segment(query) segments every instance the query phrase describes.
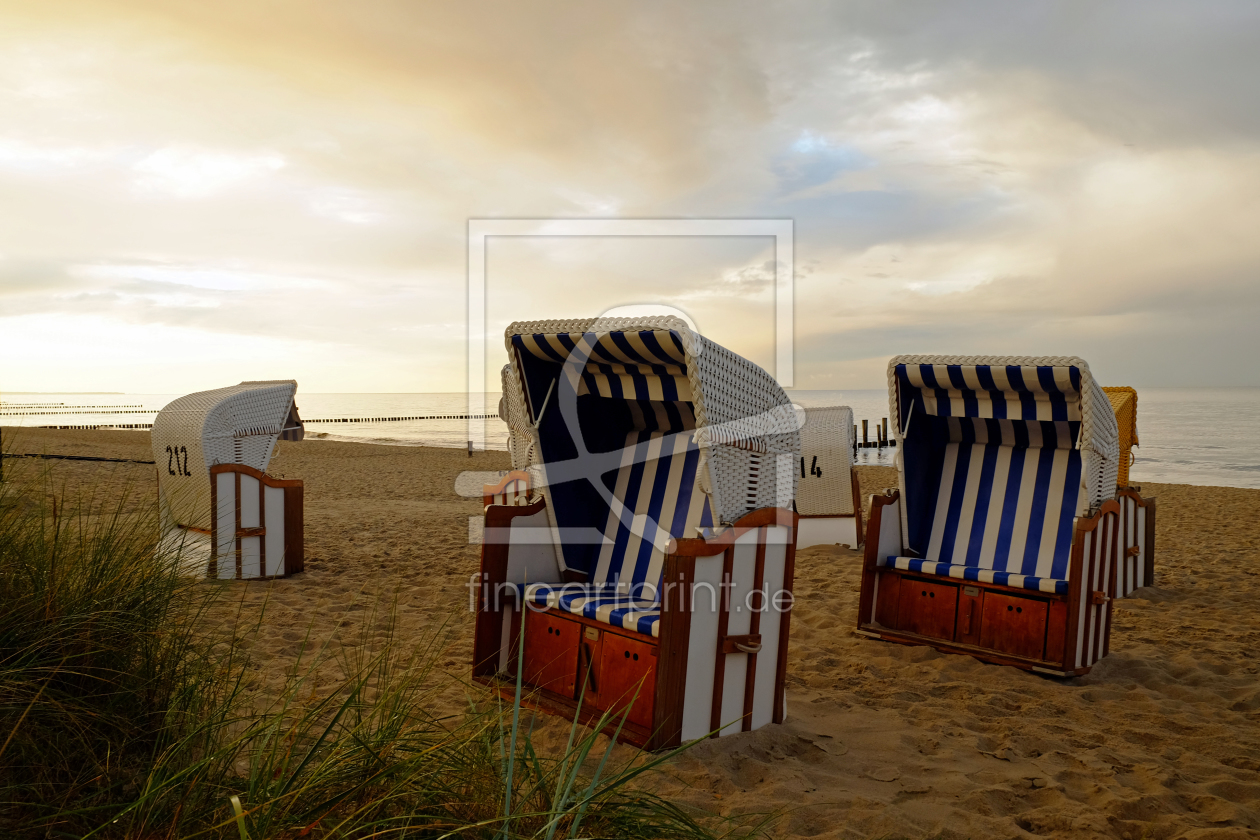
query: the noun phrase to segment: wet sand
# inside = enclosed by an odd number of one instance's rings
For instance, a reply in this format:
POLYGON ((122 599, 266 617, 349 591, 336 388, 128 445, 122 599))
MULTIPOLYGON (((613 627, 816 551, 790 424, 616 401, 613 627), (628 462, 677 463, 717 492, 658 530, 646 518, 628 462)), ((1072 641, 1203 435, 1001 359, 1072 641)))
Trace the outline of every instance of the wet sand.
MULTIPOLYGON (((1159 498, 1156 585, 1116 603, 1110 655, 1083 678, 1060 680, 854 635, 860 570, 858 554, 847 549, 818 547, 799 551, 788 678, 788 724, 698 745, 671 762, 659 792, 700 809, 722 815, 783 810, 776 837, 1015 837, 1224 838, 1260 836, 1260 613, 1260 490, 1146 484, 1143 494, 1159 498)), ((307 571, 288 580, 228 584, 243 605, 242 622, 259 625, 250 646, 257 666, 251 688, 261 701, 279 688, 306 638, 331 646, 379 644, 384 610, 397 600, 399 638, 421 640, 445 626, 452 636, 439 662, 451 679, 440 697, 454 715, 480 690, 466 684, 472 637, 467 580, 478 568, 479 549, 468 544, 468 520, 480 514, 480 500, 462 500, 452 491, 460 471, 506 469, 506 453, 480 453, 471 459, 461 450, 308 441, 279 444, 271 474, 305 481, 307 571)), ((26 431, 13 439, 5 429, 6 448, 18 451, 149 459, 147 432, 26 431)), ((128 485, 142 496, 155 489, 155 466, 43 460, 57 493, 87 482, 109 493, 128 485)), ((567 723, 545 717, 535 734, 543 748, 563 748, 567 723)), ((864 496, 896 482, 892 469, 858 468, 864 496)), ((329 685, 339 676, 333 668, 320 677, 329 685)))

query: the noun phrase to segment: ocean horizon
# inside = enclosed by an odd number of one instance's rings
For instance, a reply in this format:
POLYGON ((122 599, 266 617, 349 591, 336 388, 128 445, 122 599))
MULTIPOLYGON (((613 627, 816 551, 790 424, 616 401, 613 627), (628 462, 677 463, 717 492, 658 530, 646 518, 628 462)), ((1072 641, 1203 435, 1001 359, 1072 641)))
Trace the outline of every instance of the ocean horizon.
MULTIPOLYGON (((1260 387, 1241 386, 1221 388, 1150 388, 1139 390, 1138 417, 1139 442, 1130 474, 1133 483, 1156 482, 1260 489, 1260 387)), ((468 414, 468 396, 461 392, 411 393, 298 393, 297 401, 310 441, 345 441, 402 446, 466 447, 469 421, 462 419, 431 419, 376 422, 373 417, 450 417, 468 414)), ((0 425, 7 427, 79 426, 147 426, 161 408, 179 395, 106 392, 45 393, 0 391, 0 425)), ((849 405, 857 421, 868 420, 872 441, 876 425, 889 414, 884 389, 848 389, 844 390, 789 390, 789 396, 800 406, 849 405)), ((484 420, 486 449, 506 450, 506 427, 497 417, 499 393, 480 394, 481 414, 492 415, 484 420)), ((892 466, 894 450, 859 449, 858 464, 892 466)))

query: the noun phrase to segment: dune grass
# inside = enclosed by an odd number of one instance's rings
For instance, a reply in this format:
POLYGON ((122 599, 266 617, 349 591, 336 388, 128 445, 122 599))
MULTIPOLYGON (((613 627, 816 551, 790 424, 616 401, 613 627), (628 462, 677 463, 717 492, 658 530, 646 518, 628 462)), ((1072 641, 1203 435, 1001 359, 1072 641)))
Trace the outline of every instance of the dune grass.
MULTIPOLYGON (((508 705, 478 689, 464 714, 443 718, 434 697, 447 677, 433 671, 446 642, 441 631, 418 642, 394 637, 390 611, 376 617, 385 630, 375 646, 328 651, 315 645, 288 673, 284 689, 258 709, 245 688, 251 664, 221 619, 231 606, 235 585, 191 580, 176 573, 179 557, 157 557, 155 508, 136 497, 81 492, 51 508, 47 469, 23 469, 10 460, 0 487, 0 836, 15 837, 183 838, 420 837, 499 838, 701 838, 754 832, 764 826, 702 820, 650 792, 644 783, 669 755, 640 755, 619 764, 600 728, 572 728, 567 749, 558 757, 539 754, 520 700, 508 705), (312 676, 335 654, 343 680, 316 693, 312 676)), ((255 621, 238 603, 236 628, 255 621)))

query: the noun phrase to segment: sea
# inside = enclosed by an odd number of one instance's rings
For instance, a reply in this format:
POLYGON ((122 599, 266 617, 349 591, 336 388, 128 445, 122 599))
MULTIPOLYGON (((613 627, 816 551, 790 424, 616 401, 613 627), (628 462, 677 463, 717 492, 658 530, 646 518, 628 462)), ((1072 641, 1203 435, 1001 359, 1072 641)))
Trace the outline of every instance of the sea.
MULTIPOLYGON (((1260 387, 1139 389, 1138 416, 1139 444, 1130 473, 1132 483, 1153 482, 1260 488, 1260 387)), ((469 420, 445 418, 468 414, 468 399, 464 393, 337 394, 299 392, 297 401, 310 441, 351 441, 403 446, 465 447, 469 438, 469 420), (381 422, 372 418, 402 417, 444 418, 381 422)), ((0 426, 80 426, 147 427, 161 408, 179 395, 99 393, 51 394, 0 392, 0 426)), ((850 405, 859 428, 867 419, 870 439, 875 440, 875 426, 889 416, 886 391, 875 389, 834 391, 792 390, 788 395, 801 407, 850 405)), ((473 413, 492 415, 484 421, 486 449, 506 450, 507 429, 497 417, 499 393, 478 394, 473 413)), ((892 465, 895 449, 859 449, 858 464, 892 465)))

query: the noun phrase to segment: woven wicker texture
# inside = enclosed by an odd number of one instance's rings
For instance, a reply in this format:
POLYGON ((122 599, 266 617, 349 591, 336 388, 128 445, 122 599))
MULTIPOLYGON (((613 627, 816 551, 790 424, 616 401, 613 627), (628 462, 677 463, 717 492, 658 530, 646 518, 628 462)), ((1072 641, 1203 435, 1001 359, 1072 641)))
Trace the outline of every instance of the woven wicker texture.
MULTIPOLYGON (((1115 497, 1117 472, 1119 463, 1119 434, 1115 415, 1105 393, 1093 378, 1087 362, 1077 357, 936 356, 932 355, 908 355, 891 358, 887 370, 891 417, 898 418, 902 416, 898 402, 896 371, 897 365, 960 365, 1076 367, 1080 373, 1080 408, 1081 425, 1078 444, 1082 457, 1082 482, 1090 513, 1096 510, 1104 501, 1115 497)), ((904 449, 900 423, 893 423, 897 442, 899 467, 904 449)), ((902 525, 904 543, 909 544, 908 523, 903 516, 902 525)), ((904 471, 900 471, 901 493, 906 494, 904 471)))
MULTIPOLYGON (((694 437, 701 450, 698 485, 708 496, 718 523, 731 524, 746 512, 764 507, 790 507, 795 496, 800 442, 797 417, 785 392, 771 376, 760 367, 691 330, 684 320, 673 316, 536 321, 512 323, 505 332, 505 344, 511 357, 513 336, 602 333, 650 330, 675 331, 683 345, 696 421, 694 437)), ((505 391, 507 415, 529 417, 519 383, 520 371, 515 371, 516 388, 505 391)))
POLYGON ((1138 395, 1134 388, 1127 386, 1112 386, 1103 388, 1110 402, 1117 421, 1119 436, 1119 467, 1117 477, 1118 486, 1126 488, 1129 484, 1129 469, 1132 463, 1132 447, 1139 445, 1137 426, 1137 407, 1138 395))
POLYGON ((275 444, 290 415, 297 386, 295 380, 243 382, 235 386, 190 394, 172 401, 158 413, 151 430, 152 449, 157 463, 164 532, 176 524, 207 529, 211 526, 209 467, 216 464, 232 463, 246 465, 262 471, 266 470, 275 444))
POLYGON ((536 443, 536 432, 528 419, 521 386, 512 365, 505 365, 501 372, 501 383, 502 395, 499 407, 499 416, 509 428, 508 447, 513 469, 524 470, 534 464, 537 450, 536 443))
POLYGON ((803 515, 851 515, 855 512, 851 481, 853 434, 853 414, 851 408, 845 406, 803 408, 804 424, 800 431, 802 457, 798 477, 800 482, 796 498, 797 512, 803 515))

